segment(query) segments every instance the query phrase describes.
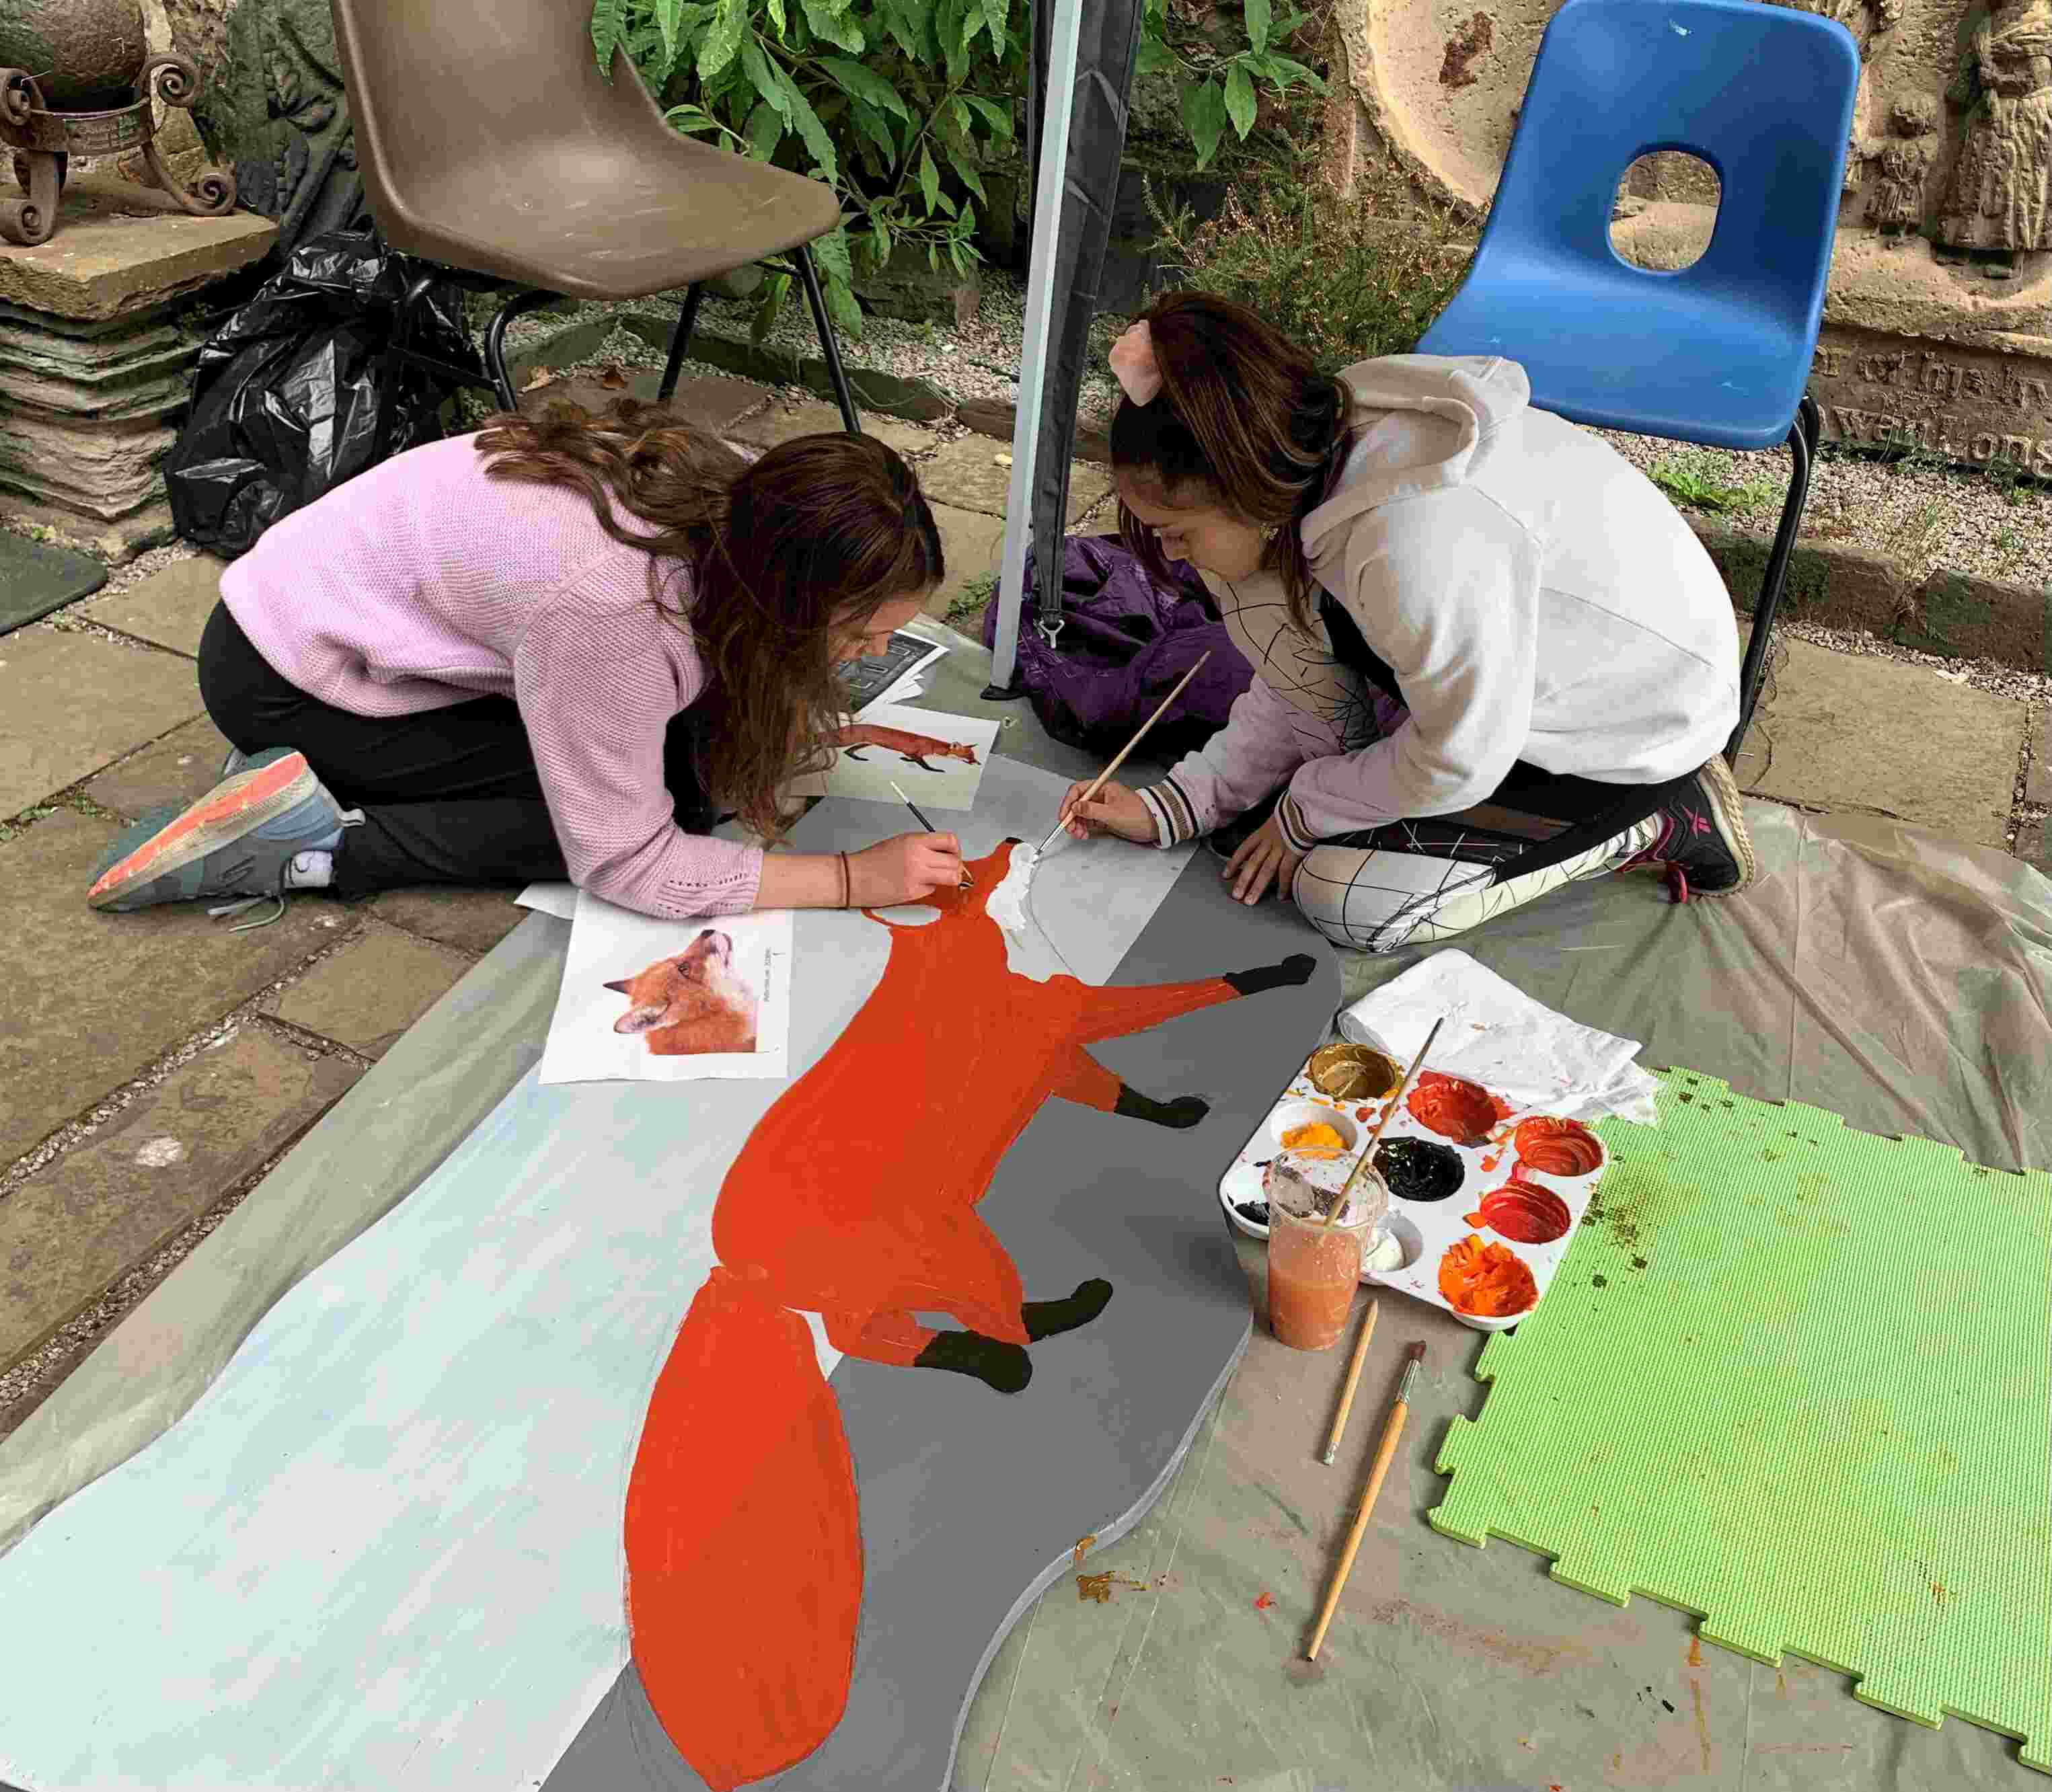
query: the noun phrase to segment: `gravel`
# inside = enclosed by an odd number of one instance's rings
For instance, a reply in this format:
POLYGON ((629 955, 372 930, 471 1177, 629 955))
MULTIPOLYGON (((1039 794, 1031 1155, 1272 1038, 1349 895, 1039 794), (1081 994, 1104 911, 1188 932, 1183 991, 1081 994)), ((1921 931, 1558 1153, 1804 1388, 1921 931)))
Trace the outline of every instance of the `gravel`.
MULTIPOLYGON (((1827 451, 1814 466, 1800 540, 1838 542, 1882 552, 1926 570, 1934 567, 2012 582, 2037 585, 2052 567, 2052 492, 2041 487, 2004 487, 1985 473, 1911 461, 1889 463, 1878 458, 1827 451)), ((1642 471, 1683 471, 1705 483, 1733 489, 1755 488, 1751 503, 1728 511, 1677 500, 1682 509, 1772 532, 1786 492, 1789 464, 1784 452, 1745 453, 1601 430, 1602 436, 1642 471)))

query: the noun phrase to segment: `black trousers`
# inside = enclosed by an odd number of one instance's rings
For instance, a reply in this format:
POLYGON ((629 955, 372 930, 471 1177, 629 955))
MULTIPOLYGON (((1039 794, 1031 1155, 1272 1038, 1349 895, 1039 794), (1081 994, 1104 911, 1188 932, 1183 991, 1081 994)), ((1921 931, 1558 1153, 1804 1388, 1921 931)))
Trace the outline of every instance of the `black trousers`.
MULTIPOLYGON (((420 884, 514 885, 567 879, 569 874, 517 705, 509 698, 484 696, 422 714, 386 718, 360 716, 319 702, 275 671, 248 640, 224 604, 217 605, 204 631, 198 659, 200 692, 217 729, 245 754, 280 747, 297 749, 343 807, 362 810, 363 824, 349 829, 336 855, 335 889, 346 897, 420 884)), ((707 831, 719 818, 706 801, 697 757, 699 721, 689 710, 672 721, 665 744, 665 777, 679 827, 707 831)))

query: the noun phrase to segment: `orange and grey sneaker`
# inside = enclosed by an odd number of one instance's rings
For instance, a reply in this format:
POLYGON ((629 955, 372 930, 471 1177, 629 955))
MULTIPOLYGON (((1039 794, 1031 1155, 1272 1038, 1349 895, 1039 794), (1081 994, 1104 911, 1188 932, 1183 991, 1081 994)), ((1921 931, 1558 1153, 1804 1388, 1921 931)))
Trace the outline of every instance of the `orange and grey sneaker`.
POLYGON ((86 899, 94 909, 120 912, 169 902, 217 898, 237 900, 279 897, 294 889, 326 886, 346 828, 362 820, 360 811, 343 811, 316 777, 302 754, 288 749, 272 749, 256 755, 201 799, 183 809, 167 808, 142 819, 119 837, 102 861, 86 899))
POLYGON ((1662 871, 1674 901, 1685 903, 1691 896, 1725 897, 1737 894, 1752 883, 1757 871, 1756 852, 1745 821, 1741 796, 1725 761, 1720 755, 1705 765, 1652 816, 1660 830, 1651 843, 1618 869, 1662 871))

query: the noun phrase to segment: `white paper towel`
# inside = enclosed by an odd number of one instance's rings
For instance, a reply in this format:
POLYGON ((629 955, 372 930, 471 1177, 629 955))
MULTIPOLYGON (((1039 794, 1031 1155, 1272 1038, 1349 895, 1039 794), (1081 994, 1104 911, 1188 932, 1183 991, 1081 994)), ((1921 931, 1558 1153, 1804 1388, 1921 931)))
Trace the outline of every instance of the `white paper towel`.
POLYGON ((1337 1025, 1342 1038, 1382 1050, 1405 1067, 1423 1044, 1435 1020, 1446 1017, 1427 1069, 1480 1083, 1515 1107, 1586 1121, 1612 1114, 1644 1125, 1658 1124, 1655 1079, 1635 1062, 1641 1044, 1580 1025, 1537 1002, 1460 950, 1447 949, 1427 959, 1340 1014, 1337 1025))

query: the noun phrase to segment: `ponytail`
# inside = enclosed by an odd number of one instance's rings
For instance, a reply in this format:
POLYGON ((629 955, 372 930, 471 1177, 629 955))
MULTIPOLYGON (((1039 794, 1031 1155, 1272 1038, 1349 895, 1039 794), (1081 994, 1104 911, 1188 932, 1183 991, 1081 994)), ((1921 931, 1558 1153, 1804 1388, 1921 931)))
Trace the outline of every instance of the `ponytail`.
MULTIPOLYGON (((1178 502, 1185 491, 1202 494, 1273 533, 1263 564, 1282 578, 1294 622, 1310 631, 1314 583, 1302 542, 1300 524, 1336 487, 1353 440, 1352 393, 1343 381, 1320 371, 1308 353, 1244 307, 1215 295, 1192 292, 1164 297, 1142 314, 1161 379, 1161 391, 1145 406, 1122 397, 1110 432, 1113 468, 1145 475, 1178 502)), ((1155 536, 1121 505, 1121 538, 1156 577, 1165 577, 1166 566, 1155 536)))

